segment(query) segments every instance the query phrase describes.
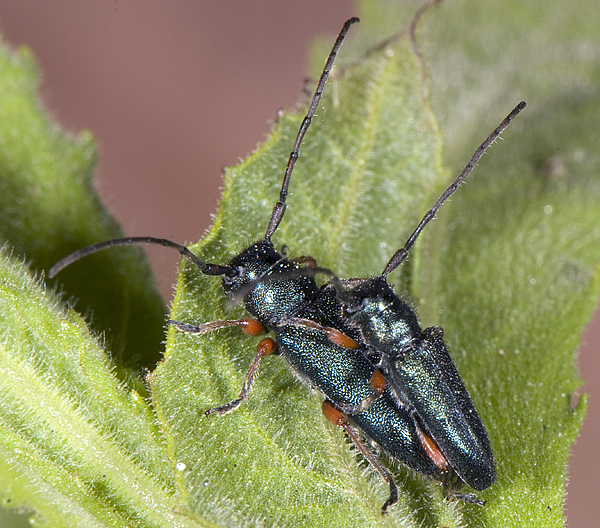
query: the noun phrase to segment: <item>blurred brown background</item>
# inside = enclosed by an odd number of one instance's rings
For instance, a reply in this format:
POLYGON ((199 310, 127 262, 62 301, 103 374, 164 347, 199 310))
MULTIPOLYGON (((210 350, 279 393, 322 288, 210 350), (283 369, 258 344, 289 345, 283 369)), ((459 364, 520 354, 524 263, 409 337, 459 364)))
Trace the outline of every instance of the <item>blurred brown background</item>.
MULTIPOLYGON (((74 0, 54 0, 50 2, 0 0, 0 32, 11 45, 28 44, 33 50, 43 75, 42 94, 47 106, 66 130, 76 133, 83 128, 91 129, 100 147, 96 181, 102 197, 129 235, 152 235, 186 243, 197 241, 209 224, 220 193, 222 165, 233 165, 252 151, 270 130, 278 108, 293 106, 300 94, 307 69, 306 59, 309 43, 316 34, 334 37, 344 20, 354 14, 352 2, 341 0, 311 0, 297 1, 257 0, 251 2, 178 0, 177 4, 152 0, 85 2, 74 0)), ((591 401, 583 431, 571 457, 567 510, 570 528, 592 527, 600 516, 600 501, 596 498, 600 461, 596 454, 596 436, 600 431, 600 393, 598 345, 600 338, 600 314, 586 332, 579 363, 591 401)), ((175 276, 176 256, 159 249, 150 255, 165 298, 169 299, 175 276)))

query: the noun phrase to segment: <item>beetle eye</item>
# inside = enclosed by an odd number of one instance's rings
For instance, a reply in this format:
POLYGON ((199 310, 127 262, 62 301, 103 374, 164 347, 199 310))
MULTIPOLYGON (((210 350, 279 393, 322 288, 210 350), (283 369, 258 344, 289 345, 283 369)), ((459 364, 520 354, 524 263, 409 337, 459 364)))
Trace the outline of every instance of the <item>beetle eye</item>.
POLYGON ((345 315, 352 315, 364 309, 367 305, 368 299, 363 297, 358 299, 354 298, 350 303, 344 305, 343 310, 345 315))
POLYGON ((229 268, 229 269, 223 276, 223 282, 229 285, 233 284, 235 280, 242 276, 245 270, 244 266, 234 266, 229 268))

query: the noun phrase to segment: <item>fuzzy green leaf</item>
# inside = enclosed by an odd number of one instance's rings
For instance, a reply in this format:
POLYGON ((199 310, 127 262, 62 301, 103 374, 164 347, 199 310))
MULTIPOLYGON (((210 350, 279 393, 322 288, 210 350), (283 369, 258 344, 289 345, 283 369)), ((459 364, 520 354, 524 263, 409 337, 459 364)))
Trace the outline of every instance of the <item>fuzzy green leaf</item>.
MULTIPOLYGON (((121 232, 116 223, 100 203, 90 183, 96 155, 94 141, 88 131, 75 138, 65 136, 45 113, 37 99, 38 73, 32 56, 28 48, 21 48, 18 53, 12 53, 2 45, 0 49, 0 211, 0 243, 9 245, 15 253, 24 257, 38 271, 47 270, 61 258, 75 250, 96 242, 120 236, 121 232)), ((150 271, 139 250, 120 250, 111 255, 99 254, 74 265, 60 274, 60 286, 76 300, 79 313, 91 314, 94 330, 104 332, 113 357, 128 365, 153 367, 158 360, 163 337, 164 305, 154 287, 150 271)))
POLYGON ((422 316, 443 326, 460 368, 480 410, 488 406, 485 419, 498 462, 498 482, 490 491, 487 507, 464 518, 475 526, 562 526, 567 456, 585 414, 586 396, 577 404, 577 390, 581 383, 575 370, 575 355, 582 331, 598 302, 600 246, 600 159, 597 136, 600 125, 599 68, 600 30, 595 3, 582 0, 569 3, 494 1, 479 4, 461 1, 444 2, 420 35, 429 43, 427 57, 431 67, 433 105, 440 110, 448 163, 457 166, 473 149, 468 145, 487 133, 481 117, 503 112, 518 99, 526 99, 528 107, 481 164, 475 176, 441 214, 440 221, 425 240, 428 249, 446 260, 422 291, 435 301, 422 316), (486 374, 477 379, 467 371, 471 365, 486 374))
POLYGON ((22 266, 3 255, 0 264, 0 326, 3 330, 0 342, 0 483, 0 494, 6 506, 33 508, 45 526, 196 526, 194 522, 172 512, 176 505, 174 477, 166 444, 143 392, 145 386, 129 387, 118 380, 106 354, 91 336, 85 322, 73 310, 65 311, 22 266))

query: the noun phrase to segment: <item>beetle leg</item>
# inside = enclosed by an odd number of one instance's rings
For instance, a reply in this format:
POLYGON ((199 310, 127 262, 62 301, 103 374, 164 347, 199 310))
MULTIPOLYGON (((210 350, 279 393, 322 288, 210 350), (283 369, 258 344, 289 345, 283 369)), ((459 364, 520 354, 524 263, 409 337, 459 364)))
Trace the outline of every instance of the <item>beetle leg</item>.
POLYGON ((325 400, 322 406, 323 413, 328 420, 339 427, 345 430, 345 431, 368 461, 378 472, 383 479, 388 483, 390 491, 390 495, 381 508, 382 515, 385 515, 388 507, 398 503, 398 490, 392 474, 368 449, 361 441, 355 430, 349 426, 345 416, 330 402, 325 400))
POLYGON ((485 506, 486 502, 485 500, 478 499, 476 495, 471 493, 453 493, 450 498, 464 502, 470 504, 474 504, 480 506, 485 506))
MULTIPOLYGON (((242 388, 237 398, 230 402, 215 408, 212 408, 205 411, 205 417, 215 413, 219 416, 223 416, 238 408, 241 403, 248 398, 252 387, 252 384, 257 373, 261 358, 277 351, 277 345, 273 339, 269 338, 265 338, 258 343, 257 348, 257 352, 246 374, 242 388)), ((174 326, 179 330, 183 332, 199 335, 223 328, 235 326, 239 326, 244 333, 253 336, 257 336, 267 331, 265 327, 258 321, 250 318, 246 318, 238 320, 224 320, 205 323, 201 325, 194 325, 171 320, 167 321, 167 324, 174 326)))
POLYGON ((446 500, 451 501, 461 501, 470 504, 474 504, 480 506, 485 506, 486 502, 485 500, 478 499, 477 495, 470 493, 461 493, 460 490, 464 485, 464 483, 452 468, 448 466, 448 470, 442 481, 443 493, 446 500))
POLYGON ((269 338, 265 338, 258 343, 257 348, 257 352, 251 364, 245 377, 243 385, 237 398, 230 402, 215 408, 212 408, 205 411, 205 417, 215 413, 220 417, 233 411, 239 407, 242 402, 248 398, 262 357, 272 354, 277 351, 277 345, 273 339, 269 338))
POLYGON ((318 330, 326 334, 327 338, 336 345, 351 349, 359 348, 361 346, 356 341, 340 331, 332 327, 326 327, 308 319, 298 318, 288 318, 282 321, 282 325, 286 324, 318 330))
POLYGON ((263 325, 259 321, 249 318, 246 318, 238 320, 228 320, 214 321, 198 325, 193 325, 172 320, 168 320, 167 324, 175 327, 182 332, 197 335, 208 333, 220 329, 235 326, 239 326, 244 333, 253 336, 261 335, 267 331, 263 325))

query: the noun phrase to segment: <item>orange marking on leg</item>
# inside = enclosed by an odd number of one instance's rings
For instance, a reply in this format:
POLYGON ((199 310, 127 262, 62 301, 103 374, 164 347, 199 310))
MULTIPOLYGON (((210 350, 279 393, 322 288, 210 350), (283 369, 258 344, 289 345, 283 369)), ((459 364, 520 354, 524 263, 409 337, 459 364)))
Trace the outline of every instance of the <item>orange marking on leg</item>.
POLYGON ((386 382, 384 376, 380 370, 375 370, 372 375, 370 382, 371 387, 374 391, 376 393, 380 395, 385 391, 386 382))
POLYGON ((325 331, 328 338, 331 342, 342 347, 350 349, 354 349, 359 347, 358 343, 352 339, 336 329, 332 328, 326 328, 325 331))
POLYGON ((446 471, 448 468, 448 463, 444 456, 439 449, 432 439, 419 429, 418 430, 419 438, 423 447, 431 461, 433 462, 436 467, 442 471, 446 471))
POLYGON ((278 347, 276 342, 271 338, 265 338, 259 342, 257 346, 257 350, 262 356, 266 356, 271 354, 277 351, 278 347))
POLYGON ((247 334, 247 335, 256 336, 266 333, 266 329, 259 321, 249 318, 244 319, 240 320, 240 326, 243 332, 247 334))
POLYGON ((347 425, 346 419, 342 413, 333 407, 333 405, 327 401, 324 401, 322 405, 322 411, 326 419, 335 425, 341 427, 347 425))

